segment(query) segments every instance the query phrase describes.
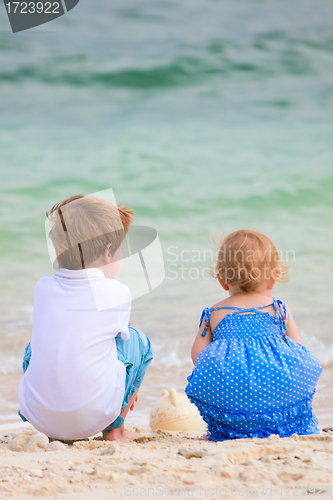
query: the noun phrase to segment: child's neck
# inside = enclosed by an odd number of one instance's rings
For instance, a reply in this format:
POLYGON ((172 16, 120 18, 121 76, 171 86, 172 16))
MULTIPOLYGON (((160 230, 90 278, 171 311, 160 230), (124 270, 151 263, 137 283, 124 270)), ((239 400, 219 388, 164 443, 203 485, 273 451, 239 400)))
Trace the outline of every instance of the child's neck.
POLYGON ((255 291, 251 292, 245 292, 238 289, 239 288, 229 287, 228 293, 229 292, 230 297, 242 296, 246 296, 248 297, 264 295, 264 296, 271 297, 272 292, 272 288, 263 285, 263 286, 257 288, 255 291))

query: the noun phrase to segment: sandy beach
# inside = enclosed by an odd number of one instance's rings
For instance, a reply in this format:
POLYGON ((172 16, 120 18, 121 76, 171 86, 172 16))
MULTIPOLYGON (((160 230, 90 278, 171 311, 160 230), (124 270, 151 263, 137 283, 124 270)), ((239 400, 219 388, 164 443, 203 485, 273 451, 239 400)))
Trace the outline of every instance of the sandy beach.
MULTIPOLYGON (((143 2, 119 0, 7 1, 0 17, 0 152, 0 500, 58 499, 62 500, 183 499, 285 499, 310 498, 333 499, 333 352, 332 303, 333 215, 333 2, 328 0, 147 0, 143 2), (52 442, 20 419, 18 399, 23 354, 39 320, 33 315, 36 283, 56 270, 46 215, 56 203, 81 193, 88 196, 97 193, 135 211, 135 218, 124 249, 123 267, 116 279, 129 286, 132 296, 131 324, 149 336, 154 356, 140 390, 136 407, 126 418, 126 429, 138 432, 135 442, 103 442, 100 434, 74 443, 52 442), (183 394, 193 367, 190 354, 202 311, 229 295, 209 273, 217 261, 220 238, 242 228, 257 230, 272 239, 284 263, 290 266, 291 282, 274 286, 273 296, 289 304, 303 344, 323 367, 312 406, 318 421, 319 435, 231 440, 217 443, 204 441, 205 425, 198 431, 151 431, 149 413, 164 389, 174 388, 183 394), (37 18, 43 23, 14 34, 11 21, 37 18), (46 13, 48 4, 62 15, 46 13)), ((104 245, 109 230, 73 238, 66 217, 62 217, 67 249, 103 235, 104 245)), ((48 315, 49 308, 58 316, 55 302, 45 294, 45 343, 55 326, 48 315)), ((66 355, 82 351, 80 328, 66 355)), ((77 301, 72 314, 76 319, 86 307, 77 301)), ((277 375, 274 390, 282 380, 277 375)), ((94 309, 86 308, 89 319, 94 309)))
POLYGON ((326 428, 333 425, 332 410, 331 370, 325 370, 320 380, 314 402, 314 408, 319 420, 320 435, 304 436, 294 436, 282 439, 276 436, 265 439, 245 439, 216 443, 204 441, 202 437, 203 431, 173 432, 159 430, 153 433, 147 424, 150 406, 159 396, 166 379, 181 392, 188 370, 171 371, 158 377, 156 370, 151 370, 142 388, 136 409, 129 415, 128 428, 137 430, 138 438, 133 442, 103 442, 100 435, 85 441, 76 441, 71 445, 58 442, 49 443, 48 438, 22 423, 9 421, 8 403, 13 417, 17 404, 17 386, 20 376, 8 375, 0 380, 1 393, 7 405, 7 416, 2 407, 0 455, 1 476, 0 498, 12 497, 21 499, 53 497, 64 499, 108 499, 165 497, 194 498, 279 498, 311 495, 316 497, 333 498, 333 431, 326 428))
POLYGON ((102 499, 137 497, 169 497, 173 496, 199 498, 229 498, 246 496, 256 498, 310 495, 330 498, 333 475, 333 432, 327 432, 317 436, 294 436, 282 439, 275 436, 265 439, 246 439, 217 443, 205 442, 194 432, 169 432, 141 433, 135 441, 130 443, 115 442, 111 443, 98 440, 76 442, 71 446, 56 442, 48 444, 46 437, 28 429, 7 443, 8 438, 2 438, 0 459, 2 471, 0 490, 2 499, 8 495, 24 499, 30 496, 50 496, 59 498, 102 499))

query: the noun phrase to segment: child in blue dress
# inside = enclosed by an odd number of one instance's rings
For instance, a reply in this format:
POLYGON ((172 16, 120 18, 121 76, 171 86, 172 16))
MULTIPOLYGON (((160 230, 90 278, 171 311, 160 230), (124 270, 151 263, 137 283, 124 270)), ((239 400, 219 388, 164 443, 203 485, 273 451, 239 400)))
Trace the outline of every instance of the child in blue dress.
POLYGON ((191 354, 195 367, 188 379, 186 394, 197 407, 208 426, 207 439, 219 441, 232 438, 266 437, 274 433, 284 438, 293 434, 315 434, 319 433, 311 405, 317 381, 323 369, 307 349, 303 347, 293 318, 288 306, 283 301, 270 298, 275 281, 284 282, 288 280, 288 267, 284 265, 275 246, 266 235, 250 230, 240 230, 229 235, 222 242, 214 275, 224 290, 230 292, 228 298, 203 311, 200 322, 200 328, 193 345, 191 354))

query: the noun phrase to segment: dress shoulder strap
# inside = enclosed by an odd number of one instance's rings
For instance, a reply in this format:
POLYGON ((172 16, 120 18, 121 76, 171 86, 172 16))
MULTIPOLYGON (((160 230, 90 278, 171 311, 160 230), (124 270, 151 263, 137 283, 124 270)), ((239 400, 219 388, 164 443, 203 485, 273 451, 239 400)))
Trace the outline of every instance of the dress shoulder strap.
POLYGON ((280 326, 282 330, 282 335, 285 342, 289 345, 288 339, 286 334, 287 326, 287 322, 290 316, 290 315, 285 303, 283 301, 273 298, 273 302, 269 304, 264 304, 264 305, 251 308, 227 307, 226 306, 213 308, 208 307, 203 310, 201 316, 199 324, 200 329, 203 319, 205 319, 205 326, 201 336, 205 336, 209 325, 211 313, 212 311, 225 309, 234 310, 232 314, 237 314, 247 312, 255 312, 259 309, 262 309, 272 305, 274 305, 276 316, 276 321, 280 326))
POLYGON ((209 323, 210 319, 210 315, 211 309, 207 307, 202 312, 199 324, 199 329, 201 326, 203 318, 205 318, 205 322, 208 323, 209 323))
POLYGON ((290 316, 289 312, 287 309, 286 305, 282 300, 276 299, 274 297, 274 306, 276 314, 277 317, 286 318, 286 320, 288 320, 290 316))
POLYGON ((268 305, 273 305, 273 303, 270 304, 269 304, 252 308, 244 308, 227 306, 211 308, 208 307, 204 309, 201 315, 200 321, 199 324, 199 329, 201 325, 204 318, 205 320, 205 327, 201 335, 201 336, 205 336, 209 325, 211 312, 217 310, 233 310, 234 312, 230 314, 237 314, 245 312, 256 312, 257 309, 261 309, 270 306, 268 305))
POLYGON ((254 312, 258 309, 260 309, 265 308, 274 304, 275 304, 274 302, 260 306, 259 306, 251 308, 244 308, 227 306, 211 308, 205 308, 202 313, 199 326, 200 328, 203 318, 205 317, 206 322, 210 320, 210 314, 212 311, 219 310, 235 310, 233 311, 235 312, 231 314, 236 314, 246 312, 254 312))
POLYGON ((278 300, 274 298, 274 305, 276 316, 276 322, 279 324, 282 331, 282 336, 287 345, 290 345, 288 338, 286 334, 287 327, 287 323, 290 316, 290 315, 285 303, 281 300, 278 300))
POLYGON ((242 308, 232 307, 222 307, 210 308, 208 307, 204 309, 201 315, 200 321, 199 324, 199 328, 200 328, 203 318, 205 318, 206 325, 208 322, 209 324, 211 312, 216 310, 225 309, 229 309, 238 310, 242 311, 243 309, 242 308))

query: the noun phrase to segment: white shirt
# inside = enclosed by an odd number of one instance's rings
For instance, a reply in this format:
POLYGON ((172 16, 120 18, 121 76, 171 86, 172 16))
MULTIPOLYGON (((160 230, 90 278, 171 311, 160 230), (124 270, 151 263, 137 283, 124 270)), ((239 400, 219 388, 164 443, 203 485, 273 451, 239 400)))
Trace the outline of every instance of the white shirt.
POLYGON ((115 337, 120 332, 123 339, 129 339, 128 325, 131 306, 131 296, 128 287, 113 279, 106 278, 103 272, 96 268, 82 270, 74 270, 60 269, 54 276, 41 278, 35 288, 33 319, 33 329, 31 343, 32 354, 30 364, 20 384, 19 391, 20 412, 36 429, 50 437, 74 439, 92 436, 111 424, 120 414, 124 393, 126 368, 124 364, 118 360, 115 337))

